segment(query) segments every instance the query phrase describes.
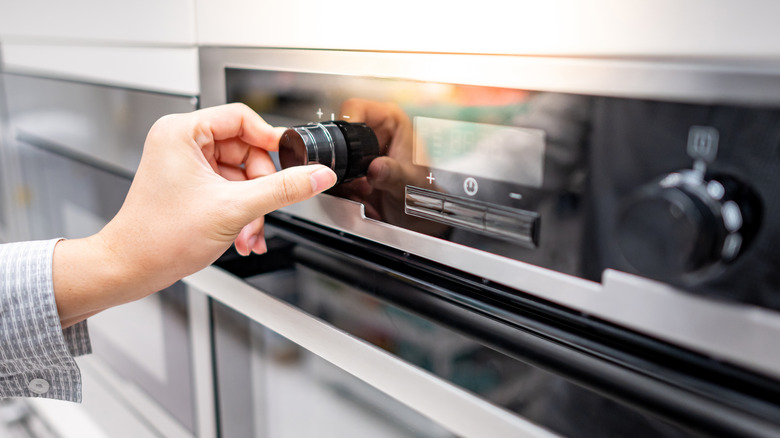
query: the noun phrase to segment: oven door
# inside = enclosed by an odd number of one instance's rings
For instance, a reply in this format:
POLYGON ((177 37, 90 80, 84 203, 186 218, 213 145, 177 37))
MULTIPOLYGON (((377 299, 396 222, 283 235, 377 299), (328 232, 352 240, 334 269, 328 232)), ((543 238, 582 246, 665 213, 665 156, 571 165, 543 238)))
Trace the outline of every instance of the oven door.
MULTIPOLYGON (((5 74, 5 79, 10 115, 11 138, 5 151, 14 167, 2 169, 14 174, 10 209, 25 226, 13 236, 14 240, 85 237, 99 231, 116 213, 122 205, 141 154, 144 138, 153 121, 164 114, 193 110, 195 102, 188 97, 178 97, 56 80, 5 74)), ((179 282, 158 294, 99 314, 89 319, 89 327, 94 356, 80 359, 85 382, 85 406, 99 406, 88 394, 90 386, 114 386, 116 397, 126 397, 133 408, 130 412, 148 417, 170 419, 153 425, 169 424, 167 435, 191 435, 196 431, 190 327, 189 297, 184 284, 179 282)), ((94 419, 111 435, 119 434, 115 424, 99 415, 94 419)))
POLYGON ((212 295, 220 430, 223 437, 301 437, 423 436, 438 437, 562 436, 577 437, 612 436, 680 437, 704 435, 772 436, 780 431, 773 395, 778 385, 763 382, 684 351, 531 298, 519 299, 504 289, 414 257, 347 236, 322 234, 316 226, 277 214, 267 224, 269 254, 244 259, 227 256, 218 263, 245 280, 211 268, 188 279, 212 295))

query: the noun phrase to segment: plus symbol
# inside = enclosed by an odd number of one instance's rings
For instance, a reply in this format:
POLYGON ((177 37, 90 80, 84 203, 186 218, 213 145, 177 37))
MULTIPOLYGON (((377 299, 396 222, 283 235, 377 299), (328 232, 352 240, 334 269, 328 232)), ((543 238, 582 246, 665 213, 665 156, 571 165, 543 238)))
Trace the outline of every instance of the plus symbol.
POLYGON ((321 119, 323 114, 322 110, 320 109, 322 108, 318 108, 318 111, 315 113, 317 114, 319 119, 321 119))
POLYGON ((426 179, 428 179, 430 185, 431 184, 436 180, 435 179, 433 176, 432 172, 430 172, 426 179))

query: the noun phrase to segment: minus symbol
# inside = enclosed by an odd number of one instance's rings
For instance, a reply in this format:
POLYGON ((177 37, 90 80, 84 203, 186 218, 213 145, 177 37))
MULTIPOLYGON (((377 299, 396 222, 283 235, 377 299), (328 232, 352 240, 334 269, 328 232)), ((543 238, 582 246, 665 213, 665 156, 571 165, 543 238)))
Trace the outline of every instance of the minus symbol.
POLYGON ((509 194, 510 198, 518 200, 522 199, 523 197, 521 194, 512 192, 512 193, 509 194))

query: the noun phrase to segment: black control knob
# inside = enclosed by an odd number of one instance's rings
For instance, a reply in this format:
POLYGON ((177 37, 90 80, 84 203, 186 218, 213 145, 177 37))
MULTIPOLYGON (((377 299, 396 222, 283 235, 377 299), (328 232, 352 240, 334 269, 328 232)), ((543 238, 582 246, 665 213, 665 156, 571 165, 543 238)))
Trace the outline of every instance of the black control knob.
POLYGON ((617 243, 624 260, 637 272, 652 278, 685 283, 705 278, 732 261, 742 252, 757 230, 760 215, 758 197, 746 186, 731 178, 725 177, 704 179, 699 172, 688 170, 670 174, 656 182, 642 187, 625 202, 618 222, 617 243))
POLYGON ((283 168, 300 165, 315 164, 322 164, 332 169, 337 174, 337 183, 345 182, 365 175, 370 162, 379 155, 379 146, 377 138, 372 129, 363 123, 351 123, 343 121, 328 121, 319 123, 293 127, 286 130, 281 137, 279 147, 279 157, 280 163, 283 168))

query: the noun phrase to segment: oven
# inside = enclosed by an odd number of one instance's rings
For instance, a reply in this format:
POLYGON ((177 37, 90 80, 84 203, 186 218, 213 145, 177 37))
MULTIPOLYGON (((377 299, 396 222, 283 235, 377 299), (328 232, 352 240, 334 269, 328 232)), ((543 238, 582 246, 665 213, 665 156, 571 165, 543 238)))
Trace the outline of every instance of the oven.
POLYGON ((221 436, 776 436, 780 431, 780 356, 771 342, 778 336, 777 215, 775 204, 780 133, 780 72, 770 62, 588 59, 312 50, 201 48, 202 106, 243 101, 273 125, 297 127, 283 136, 277 165, 317 161, 335 168, 344 181, 326 193, 267 216, 268 254, 242 258, 228 252, 216 265, 187 279, 211 297, 217 404, 221 436), (369 130, 375 137, 360 137, 353 129, 369 130))
MULTIPOLYGON (((7 202, 4 207, 16 226, 7 237, 11 241, 19 240, 84 237, 99 231, 121 207, 140 159, 146 133, 157 118, 169 113, 192 111, 198 104, 194 97, 172 95, 5 72, 2 76, 9 116, 7 141, 3 145, 3 172, 7 202)), ((85 406, 89 416, 107 433, 114 436, 126 433, 137 435, 194 436, 198 430, 195 376, 193 362, 194 348, 193 326, 200 321, 192 313, 201 297, 190 293, 184 283, 178 282, 160 293, 124 306, 108 310, 90 318, 88 324, 94 354, 78 359, 83 374, 85 406)))

